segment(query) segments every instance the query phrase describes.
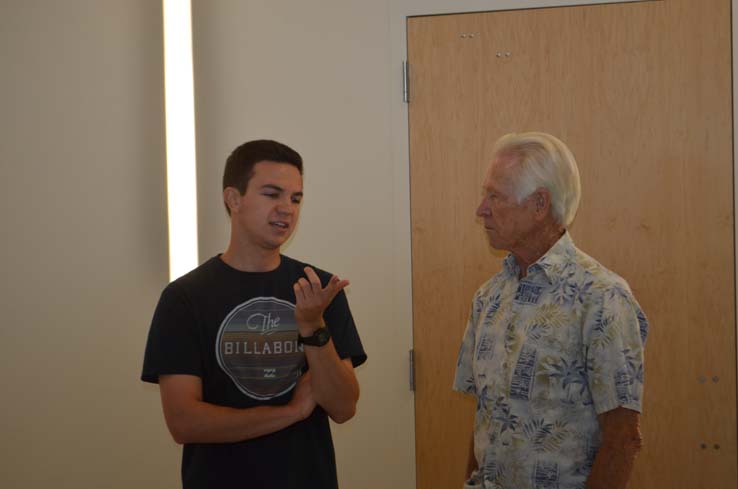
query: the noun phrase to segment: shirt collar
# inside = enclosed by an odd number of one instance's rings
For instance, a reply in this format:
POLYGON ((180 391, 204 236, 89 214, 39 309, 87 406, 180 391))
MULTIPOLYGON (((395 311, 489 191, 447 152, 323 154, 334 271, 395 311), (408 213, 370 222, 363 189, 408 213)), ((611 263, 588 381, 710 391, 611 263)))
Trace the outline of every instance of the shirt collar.
MULTIPOLYGON (((576 248, 567 230, 559 240, 542 256, 534 263, 529 266, 527 276, 535 275, 541 271, 550 284, 552 283, 554 270, 561 270, 569 262, 573 260, 576 248)), ((503 267, 507 274, 513 277, 519 277, 520 271, 517 262, 512 254, 508 254, 503 263, 503 267)))

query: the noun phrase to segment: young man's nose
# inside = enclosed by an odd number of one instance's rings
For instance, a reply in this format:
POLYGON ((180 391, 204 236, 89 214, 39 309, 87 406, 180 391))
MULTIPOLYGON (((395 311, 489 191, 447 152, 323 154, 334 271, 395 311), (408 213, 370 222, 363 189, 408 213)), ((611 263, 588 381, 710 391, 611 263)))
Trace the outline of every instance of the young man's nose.
POLYGON ((277 207, 277 211, 280 213, 285 214, 292 214, 295 210, 297 206, 297 204, 290 202, 280 202, 277 207))

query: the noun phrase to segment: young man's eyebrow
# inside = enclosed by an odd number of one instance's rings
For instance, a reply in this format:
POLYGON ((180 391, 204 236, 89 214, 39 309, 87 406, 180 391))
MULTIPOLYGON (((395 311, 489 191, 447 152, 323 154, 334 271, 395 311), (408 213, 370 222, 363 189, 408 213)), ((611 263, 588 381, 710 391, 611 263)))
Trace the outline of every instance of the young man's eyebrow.
MULTIPOLYGON (((273 184, 265 184, 261 186, 261 190, 268 189, 274 190, 278 192, 283 192, 284 190, 283 188, 277 185, 273 184)), ((292 196, 303 197, 303 191, 293 192, 292 196)))
POLYGON ((274 184, 265 184, 261 186, 261 189, 270 189, 275 190, 281 192, 284 190, 283 188, 278 186, 274 184))

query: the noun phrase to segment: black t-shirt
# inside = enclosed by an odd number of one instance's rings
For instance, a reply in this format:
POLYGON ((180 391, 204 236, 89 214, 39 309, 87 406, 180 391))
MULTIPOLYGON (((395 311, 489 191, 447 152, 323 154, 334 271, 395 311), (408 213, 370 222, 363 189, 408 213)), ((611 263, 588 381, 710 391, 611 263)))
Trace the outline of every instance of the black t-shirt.
MULTIPOLYGON (((154 315, 149 333, 141 379, 155 384, 162 374, 187 374, 202 377, 204 402, 238 408, 287 404, 298 379, 307 366, 302 345, 297 344, 297 327, 294 317, 294 284, 304 273, 305 264, 282 255, 279 267, 271 272, 241 272, 227 265, 217 256, 170 284, 164 289, 154 315)), ((318 405, 310 417, 274 433, 238 443, 203 444, 184 444, 182 463, 182 479, 184 489, 204 488, 337 489, 335 458, 327 413, 318 405)), ((351 358, 355 367, 367 360, 344 293, 340 291, 323 315, 340 358, 351 358)), ((331 274, 314 268, 325 287, 331 274)))

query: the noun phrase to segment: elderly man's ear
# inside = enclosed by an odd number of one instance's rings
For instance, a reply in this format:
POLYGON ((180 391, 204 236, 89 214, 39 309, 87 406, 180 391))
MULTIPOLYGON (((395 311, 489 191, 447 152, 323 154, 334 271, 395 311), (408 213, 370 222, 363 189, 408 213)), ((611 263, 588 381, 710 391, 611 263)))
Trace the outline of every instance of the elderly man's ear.
POLYGON ((536 219, 541 220, 547 217, 550 211, 551 207, 551 198, 549 190, 540 186, 532 195, 535 214, 536 219))

